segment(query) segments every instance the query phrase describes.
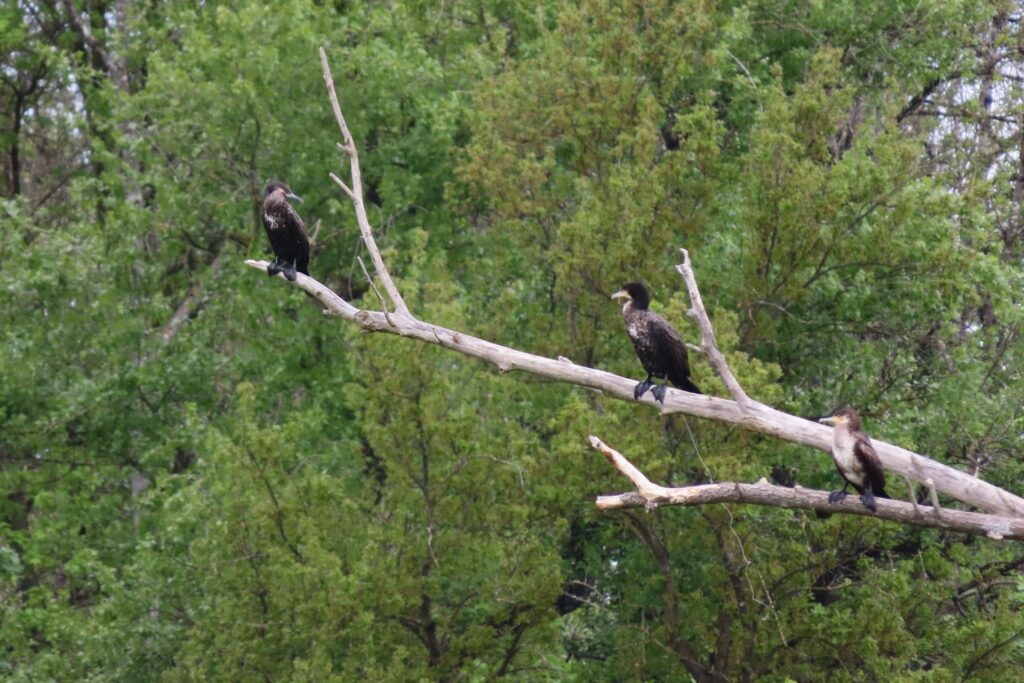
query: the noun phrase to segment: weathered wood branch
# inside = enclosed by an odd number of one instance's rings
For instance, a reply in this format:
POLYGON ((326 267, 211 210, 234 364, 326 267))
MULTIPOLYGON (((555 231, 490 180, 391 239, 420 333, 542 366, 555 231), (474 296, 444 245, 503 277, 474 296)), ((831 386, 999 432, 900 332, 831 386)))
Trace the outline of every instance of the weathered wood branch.
POLYGON ((600 510, 617 510, 635 508, 651 509, 665 505, 688 506, 721 503, 737 503, 868 516, 904 524, 987 536, 994 539, 1024 540, 1024 519, 1020 518, 919 506, 894 500, 876 499, 876 513, 866 509, 855 494, 838 503, 828 503, 828 492, 798 487, 792 488, 773 485, 763 479, 753 485, 727 482, 672 488, 653 484, 627 459, 595 436, 590 436, 591 447, 605 456, 636 488, 635 492, 597 497, 596 504, 600 510))
MULTIPOLYGON (((528 353, 494 343, 454 330, 424 322, 409 316, 391 316, 390 323, 381 312, 359 309, 310 277, 299 274, 295 284, 321 301, 329 314, 337 315, 369 332, 386 332, 440 346, 492 363, 503 372, 521 371, 596 390, 622 400, 634 401, 633 392, 636 381, 604 371, 528 353)), ((638 401, 666 414, 683 413, 736 425, 742 428, 827 452, 831 449, 831 428, 754 402, 749 410, 743 411, 735 401, 668 388, 663 407, 648 395, 638 401)), ((1024 518, 1024 499, 963 472, 872 436, 872 442, 887 472, 924 484, 930 479, 937 490, 957 499, 993 513, 1024 518)), ((246 265, 265 271, 268 261, 247 260, 246 265)))
POLYGON ((342 112, 337 97, 325 50, 322 46, 319 51, 325 83, 334 114, 343 137, 341 148, 348 156, 350 161, 351 187, 346 186, 342 180, 332 174, 332 178, 339 184, 353 202, 361 235, 373 261, 375 269, 398 314, 409 315, 409 310, 383 262, 380 252, 376 244, 366 211, 357 149, 342 112))
MULTIPOLYGON (((376 270, 397 312, 393 315, 357 308, 312 278, 299 274, 294 284, 318 299, 325 306, 325 313, 336 315, 369 332, 386 332, 440 346, 492 363, 503 372, 517 370, 600 391, 621 400, 633 401, 634 380, 596 369, 577 365, 563 358, 557 360, 527 353, 416 319, 408 310, 383 261, 365 211, 357 150, 340 108, 324 50, 319 51, 329 98, 344 139, 342 147, 349 157, 352 176, 351 188, 332 176, 354 203, 360 231, 376 270)), ((702 348, 736 401, 669 389, 661 406, 650 396, 638 401, 668 414, 679 412, 723 422, 829 453, 831 445, 831 428, 774 409, 750 399, 733 376, 717 347, 685 249, 679 271, 685 279, 693 306, 691 313, 702 329, 702 348)), ((983 510, 1024 520, 1024 499, 965 473, 874 437, 872 441, 886 471, 916 481, 983 510)), ((246 265, 266 271, 267 261, 247 260, 246 265)), ((955 511, 943 510, 939 516, 945 519, 955 511)), ((882 501, 887 509, 896 502, 882 501)))
POLYGON ((737 404, 744 410, 749 409, 753 403, 742 388, 729 367, 723 355, 718 348, 713 329, 703 304, 702 300, 691 265, 688 250, 680 249, 682 255, 681 262, 676 267, 677 271, 681 274, 685 282, 692 307, 687 311, 688 315, 696 321, 701 331, 701 349, 737 404))

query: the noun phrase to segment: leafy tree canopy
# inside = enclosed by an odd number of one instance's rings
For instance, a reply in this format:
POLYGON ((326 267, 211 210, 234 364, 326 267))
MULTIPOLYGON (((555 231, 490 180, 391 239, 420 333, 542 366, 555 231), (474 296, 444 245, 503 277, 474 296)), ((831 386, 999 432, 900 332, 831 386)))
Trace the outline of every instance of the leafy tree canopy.
MULTIPOLYGON (((258 213, 264 184, 281 178, 306 199, 300 210, 315 236, 311 273, 344 296, 377 307, 356 259, 363 253, 349 203, 327 177, 343 161, 315 50, 324 45, 361 158, 372 223, 411 308, 422 317, 529 351, 639 377, 640 370, 609 295, 630 279, 648 283, 657 309, 691 341, 696 337, 675 265, 681 245, 689 248, 721 348, 753 397, 799 415, 819 416, 847 403, 862 409, 866 430, 1021 493, 1021 201, 1020 11, 1014 4, 959 2, 515 2, 322 1, 145 3, 0 1, 0 269, 5 296, 0 297, 0 677, 12 680, 534 680, 995 681, 1016 679, 1024 663, 1020 547, 855 518, 740 506, 599 515, 592 497, 624 486, 607 464, 584 449, 585 435, 597 432, 663 484, 759 479, 831 489, 838 479, 827 456, 714 423, 672 416, 526 376, 502 376, 469 359, 401 339, 368 337, 326 318, 298 293, 239 266, 268 252, 258 213)), ((709 392, 724 393, 706 362, 693 358, 695 381, 709 392)))

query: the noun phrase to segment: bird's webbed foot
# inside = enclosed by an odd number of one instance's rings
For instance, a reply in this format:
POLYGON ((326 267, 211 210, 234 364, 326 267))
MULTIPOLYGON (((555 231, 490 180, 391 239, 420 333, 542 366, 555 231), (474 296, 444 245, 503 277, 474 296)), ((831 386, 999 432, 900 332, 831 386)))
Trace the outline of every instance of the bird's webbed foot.
POLYGON ((865 508, 869 509, 870 511, 875 512, 876 510, 875 497, 873 493, 869 490, 860 496, 860 499, 865 508))
POLYGON ((661 385, 655 385, 651 390, 653 397, 660 403, 664 404, 664 401, 667 387, 666 383, 661 385))
POLYGON ((828 502, 833 504, 841 502, 846 498, 847 494, 846 488, 844 488, 836 491, 830 492, 828 498, 828 502))
POLYGON ((653 384, 649 376, 648 378, 641 382, 636 385, 634 389, 634 398, 638 400, 651 388, 653 384))
POLYGON ((274 261, 267 266, 267 270, 268 276, 272 277, 283 271, 283 267, 282 267, 279 259, 275 259, 274 261))
POLYGON ((296 281, 297 277, 297 271, 296 267, 294 263, 289 266, 286 265, 283 269, 284 276, 288 281, 292 282, 296 281))

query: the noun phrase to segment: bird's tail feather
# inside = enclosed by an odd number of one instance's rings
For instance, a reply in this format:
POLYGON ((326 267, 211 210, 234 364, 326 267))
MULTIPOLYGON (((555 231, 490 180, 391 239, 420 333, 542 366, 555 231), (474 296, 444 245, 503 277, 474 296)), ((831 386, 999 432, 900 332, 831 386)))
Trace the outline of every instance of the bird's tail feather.
POLYGON ((676 386, 681 389, 693 393, 697 394, 702 395, 702 393, 698 387, 687 377, 683 379, 683 381, 676 386))

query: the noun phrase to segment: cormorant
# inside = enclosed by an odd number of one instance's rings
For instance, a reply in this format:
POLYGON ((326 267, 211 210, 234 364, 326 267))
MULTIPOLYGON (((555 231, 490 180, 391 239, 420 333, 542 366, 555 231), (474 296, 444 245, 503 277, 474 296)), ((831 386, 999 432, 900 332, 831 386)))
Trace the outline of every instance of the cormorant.
POLYGON ((663 403, 668 381, 680 389, 698 394, 702 393, 689 378, 690 373, 687 350, 683 341, 676 330, 658 314, 648 309, 650 298, 646 288, 640 283, 635 282, 624 285, 621 290, 612 295, 613 299, 626 298, 622 311, 628 333, 636 353, 648 375, 645 380, 637 384, 633 394, 638 400, 649 388, 656 400, 663 403), (666 380, 665 384, 653 385, 652 377, 666 380))
POLYGON ((267 268, 268 275, 273 276, 282 272, 289 281, 295 281, 297 272, 308 275, 309 249, 309 241, 303 221, 287 200, 292 199, 302 202, 302 198, 294 194, 286 184, 279 182, 271 182, 265 189, 262 218, 265 229, 276 258, 267 268))
POLYGON ((833 416, 822 418, 818 422, 834 425, 831 454, 838 470, 843 477, 845 483, 842 489, 830 493, 828 500, 833 503, 843 500, 847 494, 847 487, 852 484, 860 495, 860 499, 866 508, 875 512, 875 498, 890 498, 884 489, 885 480, 880 460, 867 435, 860 431, 861 421, 857 411, 849 407, 838 410, 833 416))

